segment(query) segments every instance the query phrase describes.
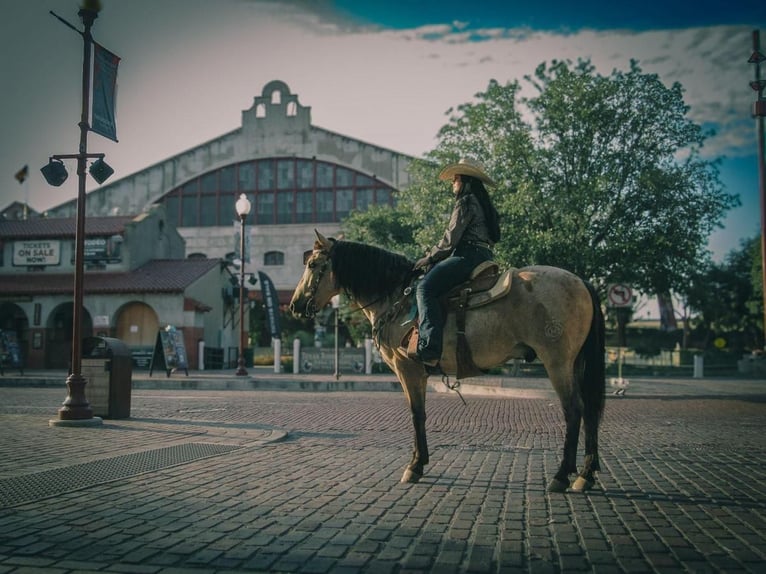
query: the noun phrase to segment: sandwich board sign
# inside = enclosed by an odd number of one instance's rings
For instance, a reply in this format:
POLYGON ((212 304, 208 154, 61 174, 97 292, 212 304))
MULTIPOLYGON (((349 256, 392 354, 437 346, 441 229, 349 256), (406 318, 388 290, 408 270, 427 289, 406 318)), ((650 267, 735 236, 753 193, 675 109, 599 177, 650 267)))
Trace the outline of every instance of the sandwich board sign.
POLYGON ((172 372, 182 369, 188 377, 188 361, 182 332, 178 331, 174 326, 168 325, 167 327, 158 331, 150 366, 150 377, 155 369, 164 369, 168 378, 172 372))

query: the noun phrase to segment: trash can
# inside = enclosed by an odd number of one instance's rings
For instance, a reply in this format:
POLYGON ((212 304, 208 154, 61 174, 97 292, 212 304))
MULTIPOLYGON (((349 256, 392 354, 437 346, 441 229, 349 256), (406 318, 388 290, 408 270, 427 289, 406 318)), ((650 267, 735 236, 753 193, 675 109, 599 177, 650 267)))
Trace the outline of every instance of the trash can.
POLYGON ((132 379, 132 356, 127 346, 119 339, 104 337, 88 337, 83 339, 81 369, 81 373, 87 382, 85 386, 85 396, 91 407, 95 416, 116 419, 130 417, 132 379))

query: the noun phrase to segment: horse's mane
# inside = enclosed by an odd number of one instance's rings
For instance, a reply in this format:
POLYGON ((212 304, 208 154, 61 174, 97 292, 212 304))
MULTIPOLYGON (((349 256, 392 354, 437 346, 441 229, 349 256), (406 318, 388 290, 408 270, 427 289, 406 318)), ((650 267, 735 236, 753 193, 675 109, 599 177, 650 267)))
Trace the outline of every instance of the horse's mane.
POLYGON ((332 269, 336 279, 336 287, 346 290, 354 299, 369 301, 386 298, 397 291, 401 291, 401 287, 411 279, 413 262, 403 255, 391 252, 375 246, 354 242, 336 240, 331 253, 332 269))

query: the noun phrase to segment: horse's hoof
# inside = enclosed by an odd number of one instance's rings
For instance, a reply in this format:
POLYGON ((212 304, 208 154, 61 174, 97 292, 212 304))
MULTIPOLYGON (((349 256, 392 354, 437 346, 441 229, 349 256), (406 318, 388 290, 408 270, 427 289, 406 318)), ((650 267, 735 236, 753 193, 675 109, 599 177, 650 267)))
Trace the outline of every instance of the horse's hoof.
POLYGON ((548 486, 548 492, 565 492, 569 486, 568 481, 562 481, 555 478, 551 480, 548 486))
POLYGON ((572 485, 571 490, 574 492, 584 492, 593 488, 595 481, 593 480, 589 480, 580 476, 579 475, 572 485))
POLYGON ((404 472, 400 482, 403 483, 418 483, 423 474, 414 472, 412 469, 407 468, 404 472))

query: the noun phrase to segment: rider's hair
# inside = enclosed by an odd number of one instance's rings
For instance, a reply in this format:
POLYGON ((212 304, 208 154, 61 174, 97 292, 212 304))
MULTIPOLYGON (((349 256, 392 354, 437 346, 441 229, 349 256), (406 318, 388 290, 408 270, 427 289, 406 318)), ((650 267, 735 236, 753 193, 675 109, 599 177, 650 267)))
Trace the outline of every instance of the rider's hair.
POLYGON ((465 175, 461 175, 461 179, 464 183, 462 193, 471 193, 477 198, 483 210, 489 233, 489 238, 493 243, 497 243, 500 239, 501 235, 499 223, 499 215, 491 200, 491 199, 482 181, 472 176, 465 175))

